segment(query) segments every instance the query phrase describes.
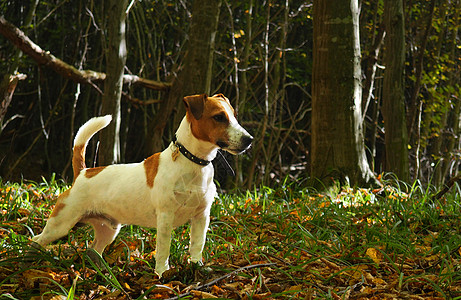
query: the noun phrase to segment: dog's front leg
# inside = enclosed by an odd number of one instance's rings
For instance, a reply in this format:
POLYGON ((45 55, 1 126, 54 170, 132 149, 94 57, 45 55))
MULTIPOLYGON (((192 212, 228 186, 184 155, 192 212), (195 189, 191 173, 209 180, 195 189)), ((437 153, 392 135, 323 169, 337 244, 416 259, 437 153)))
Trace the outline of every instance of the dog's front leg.
POLYGON ((171 239, 171 234, 173 227, 174 213, 169 213, 163 212, 158 215, 157 222, 157 230, 156 253, 155 257, 156 259, 156 266, 155 268, 157 273, 161 278, 163 273, 169 269, 169 259, 171 239))
POLYGON ((206 237, 206 233, 209 225, 209 213, 204 213, 199 216, 197 216, 191 219, 190 247, 191 262, 202 264, 202 253, 204 246, 206 237))

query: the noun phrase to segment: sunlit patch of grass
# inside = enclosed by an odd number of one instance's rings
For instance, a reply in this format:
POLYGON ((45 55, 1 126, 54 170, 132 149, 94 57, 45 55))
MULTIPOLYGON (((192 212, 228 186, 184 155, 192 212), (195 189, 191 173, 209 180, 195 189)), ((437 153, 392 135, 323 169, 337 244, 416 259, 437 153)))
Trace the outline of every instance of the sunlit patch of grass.
MULTIPOLYGON (((247 193, 220 205, 216 209, 230 208, 234 211, 215 212, 222 217, 212 223, 212 236, 216 238, 212 252, 219 253, 222 259, 234 264, 236 257, 246 256, 249 264, 263 257, 282 266, 280 272, 286 274, 286 280, 296 285, 300 283, 299 276, 287 275, 307 272, 309 280, 302 280, 304 290, 308 288, 316 290, 316 295, 328 298, 328 292, 346 293, 352 282, 361 285, 364 297, 369 292, 363 287, 392 282, 401 277, 396 287, 399 294, 405 288, 414 292, 427 293, 430 289, 435 296, 461 295, 458 290, 447 287, 460 283, 460 267, 455 267, 460 261, 459 241, 461 237, 460 219, 456 217, 461 213, 459 193, 455 190, 440 203, 431 202, 430 195, 434 192, 417 186, 407 187, 403 190, 385 184, 384 189, 376 190, 341 187, 323 194, 292 186, 289 193, 279 190, 269 190, 265 188, 255 193, 247 193), (325 270, 317 266, 325 264, 330 276, 321 275, 325 270), (348 285, 335 277, 348 278, 348 285), (427 274, 432 274, 438 278, 431 281, 427 274), (418 290, 418 285, 424 285, 425 289, 418 290), (419 282, 414 278, 423 278, 419 282), (356 268, 360 271, 350 272, 356 268)), ((223 197, 220 201, 226 201, 228 197, 223 197)))

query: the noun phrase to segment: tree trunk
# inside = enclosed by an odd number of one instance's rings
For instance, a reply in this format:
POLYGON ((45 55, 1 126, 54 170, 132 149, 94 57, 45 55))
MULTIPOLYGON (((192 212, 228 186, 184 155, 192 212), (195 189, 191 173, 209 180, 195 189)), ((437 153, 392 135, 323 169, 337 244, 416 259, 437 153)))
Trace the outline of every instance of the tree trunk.
POLYGON ((385 55, 384 59, 385 67, 383 89, 383 104, 382 111, 384 119, 385 133, 385 144, 386 152, 385 171, 393 172, 402 181, 409 182, 409 175, 408 142, 405 113, 404 80, 405 44, 404 15, 402 0, 386 0, 384 4, 384 18, 386 34, 385 41, 385 55))
MULTIPOLYGON (((437 186, 445 182, 446 176, 454 176, 458 172, 458 168, 453 167, 453 163, 457 161, 453 152, 456 146, 460 144, 460 125, 461 117, 460 113, 461 109, 461 100, 453 94, 450 94, 446 96, 452 104, 451 108, 445 113, 441 122, 444 125, 446 134, 440 135, 437 139, 435 156, 443 157, 435 169, 434 178, 434 184, 437 186), (451 174, 450 170, 451 169, 455 174, 451 174), (443 149, 442 151, 442 145, 444 145, 443 149)), ((450 86, 456 86, 459 81, 459 76, 457 76, 459 68, 456 64, 457 50, 457 39, 459 32, 459 26, 452 27, 451 35, 452 39, 450 47, 451 49, 449 53, 450 59, 453 63, 452 70, 449 77, 450 86)), ((458 20, 460 15, 460 2, 453 5, 453 7, 456 14, 455 20, 458 20)), ((439 39, 442 40, 443 36, 439 39)))
POLYGON ((376 181, 369 167, 365 154, 362 125, 361 102, 361 78, 359 28, 358 20, 359 12, 357 0, 344 1, 340 0, 314 0, 314 36, 312 93, 313 99, 312 103, 311 176, 327 186, 333 183, 331 179, 338 179, 344 183, 348 182, 353 185, 367 185, 376 181))
POLYGON ((215 38, 217 27, 221 2, 216 0, 193 0, 192 17, 187 48, 183 64, 173 81, 167 101, 164 101, 157 115, 151 131, 153 136, 148 143, 148 153, 161 151, 163 147, 162 139, 165 128, 170 120, 174 120, 170 125, 175 129, 184 115, 185 111, 181 101, 184 96, 201 93, 210 93, 215 38), (176 109, 176 115, 172 117, 174 109, 176 109))
MULTIPOLYGON (((8 120, 4 125, 4 118, 7 112, 8 107, 12 99, 14 91, 17 85, 19 80, 25 80, 27 76, 23 74, 10 75, 6 74, 0 82, 0 136, 5 126, 8 124, 8 120)), ((15 118, 19 115, 14 115, 10 120, 15 118)))
POLYGON ((106 78, 104 86, 104 91, 101 110, 101 115, 112 114, 113 120, 105 130, 101 131, 101 144, 99 156, 99 165, 106 165, 116 163, 120 161, 120 144, 119 135, 121 119, 121 99, 123 83, 123 75, 126 59, 126 41, 125 37, 126 27, 126 11, 129 0, 108 0, 108 20, 107 31, 108 37, 106 53, 106 78))

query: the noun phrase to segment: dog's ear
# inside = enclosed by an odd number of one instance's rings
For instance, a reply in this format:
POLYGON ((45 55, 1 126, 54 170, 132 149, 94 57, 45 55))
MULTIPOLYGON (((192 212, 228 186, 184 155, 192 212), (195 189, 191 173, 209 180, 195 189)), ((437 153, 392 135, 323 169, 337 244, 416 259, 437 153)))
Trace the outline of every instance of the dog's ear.
POLYGON ((184 103, 187 110, 189 112, 193 115, 196 120, 198 120, 202 117, 204 109, 205 102, 208 98, 206 94, 201 94, 199 95, 187 96, 183 98, 184 103))
POLYGON ((217 97, 222 98, 225 100, 229 100, 221 93, 213 95, 213 97, 217 97))

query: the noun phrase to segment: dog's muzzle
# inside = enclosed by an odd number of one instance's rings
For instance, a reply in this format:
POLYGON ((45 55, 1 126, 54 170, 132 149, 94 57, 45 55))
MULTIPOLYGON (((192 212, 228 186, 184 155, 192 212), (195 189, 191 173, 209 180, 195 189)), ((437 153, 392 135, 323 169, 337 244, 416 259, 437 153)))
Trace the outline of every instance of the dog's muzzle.
POLYGON ((231 145, 223 141, 217 141, 217 143, 216 143, 221 149, 226 151, 234 155, 237 155, 242 153, 250 147, 254 138, 250 135, 243 135, 240 139, 238 143, 235 145, 231 145))
POLYGON ((241 152, 245 151, 247 149, 251 146, 253 139, 254 138, 250 135, 246 136, 243 136, 241 140, 242 144, 243 148, 242 146, 242 150, 241 152))

